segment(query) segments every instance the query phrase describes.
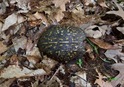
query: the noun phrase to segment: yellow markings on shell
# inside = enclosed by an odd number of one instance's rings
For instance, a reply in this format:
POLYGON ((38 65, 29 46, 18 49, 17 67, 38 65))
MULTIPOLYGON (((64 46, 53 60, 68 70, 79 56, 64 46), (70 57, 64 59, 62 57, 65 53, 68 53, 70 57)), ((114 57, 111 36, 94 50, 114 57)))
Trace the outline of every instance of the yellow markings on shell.
POLYGON ((69 45, 70 44, 66 44, 67 48, 69 45))
POLYGON ((45 49, 52 47, 52 45, 48 45, 50 46, 46 46, 45 49))
POLYGON ((65 27, 67 28, 68 31, 70 27, 70 26, 65 27))
POLYGON ((60 51, 57 51, 58 57, 60 55, 60 51))
POLYGON ((69 58, 71 55, 69 52, 68 54, 69 58))
POLYGON ((51 42, 54 40, 50 39, 51 42))
POLYGON ((67 37, 64 39, 69 40, 69 38, 67 37))
POLYGON ((49 34, 50 37, 52 34, 52 30, 49 34))
POLYGON ((65 32, 63 31, 62 29, 61 33, 65 32))
POLYGON ((61 51, 57 51, 55 53, 57 54, 61 51))
POLYGON ((52 47, 55 49, 56 49, 56 46, 52 47))
POLYGON ((74 56, 70 55, 70 59, 71 58, 74 56))
POLYGON ((57 29, 57 33, 55 34, 59 34, 60 30, 57 29))
POLYGON ((63 41, 63 38, 58 39, 61 41, 63 41))
POLYGON ((62 44, 58 45, 62 47, 64 45, 62 44))
POLYGON ((50 44, 57 44, 59 42, 47 42, 50 44))
POLYGON ((64 35, 62 32, 61 35, 64 35))
POLYGON ((68 34, 70 31, 68 28, 67 30, 68 34))
POLYGON ((73 53, 76 54, 76 52, 73 53))
POLYGON ((47 42, 43 42, 45 43, 41 43, 44 44, 49 44, 47 42))

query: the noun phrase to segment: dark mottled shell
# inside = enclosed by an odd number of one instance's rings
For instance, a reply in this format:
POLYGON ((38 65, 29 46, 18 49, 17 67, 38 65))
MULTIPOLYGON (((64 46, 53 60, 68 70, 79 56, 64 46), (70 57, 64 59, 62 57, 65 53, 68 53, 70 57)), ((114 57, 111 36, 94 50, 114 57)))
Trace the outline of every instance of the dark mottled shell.
POLYGON ((44 54, 42 55, 47 55, 48 57, 53 58, 53 59, 58 61, 63 62, 69 61, 77 57, 81 54, 84 54, 84 42, 83 42, 85 39, 86 38, 84 33, 81 28, 76 27, 61 25, 54 25, 49 27, 48 27, 41 35, 38 42, 37 46, 38 46, 40 52, 44 54))

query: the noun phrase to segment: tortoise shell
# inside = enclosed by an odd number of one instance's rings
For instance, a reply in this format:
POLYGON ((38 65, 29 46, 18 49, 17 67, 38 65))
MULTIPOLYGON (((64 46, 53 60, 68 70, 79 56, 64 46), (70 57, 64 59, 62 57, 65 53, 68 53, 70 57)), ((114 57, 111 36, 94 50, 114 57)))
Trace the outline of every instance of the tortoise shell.
POLYGON ((41 35, 38 41, 38 44, 37 45, 39 49, 40 53, 43 53, 41 54, 46 55, 51 58, 57 61, 62 62, 67 62, 76 58, 80 55, 84 54, 85 49, 84 46, 85 34, 82 30, 82 29, 77 27, 64 25, 53 25, 49 27, 41 34, 41 35))

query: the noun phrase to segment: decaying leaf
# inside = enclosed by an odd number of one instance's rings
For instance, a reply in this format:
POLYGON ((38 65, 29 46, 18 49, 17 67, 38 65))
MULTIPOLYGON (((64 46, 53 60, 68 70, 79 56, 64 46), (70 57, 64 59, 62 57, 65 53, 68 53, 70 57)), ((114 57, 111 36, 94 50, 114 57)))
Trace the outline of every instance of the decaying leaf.
POLYGON ((107 50, 105 53, 106 57, 113 59, 116 63, 117 62, 117 58, 119 58, 123 60, 124 60, 124 53, 120 52, 123 50, 121 49, 116 49, 114 50, 107 50))
POLYGON ((63 10, 64 12, 66 9, 65 4, 68 2, 70 2, 70 0, 53 0, 52 2, 54 3, 56 8, 59 8, 57 9, 50 13, 53 13, 51 14, 52 18, 51 18, 53 22, 55 21, 59 22, 64 16, 63 10))
POLYGON ((95 39, 93 38, 89 38, 92 42, 98 46, 103 49, 111 49, 113 46, 110 44, 100 39, 96 38, 95 39))
MULTIPOLYGON (((115 76, 116 80, 112 80, 111 82, 113 86, 114 87, 115 87, 119 84, 124 84, 123 80, 124 82, 124 64, 122 63, 116 63, 112 65, 112 68, 119 71, 119 73, 116 77, 115 76)), ((124 87, 122 86, 121 86, 119 87, 124 87)))
POLYGON ((56 14, 57 15, 54 15, 55 18, 58 23, 64 16, 63 12, 61 11, 63 10, 58 10, 56 14))
POLYGON ((72 83, 75 83, 75 86, 78 87, 91 87, 91 84, 87 82, 87 78, 85 77, 87 77, 85 72, 78 72, 77 71, 76 76, 72 76, 70 80, 72 83))
POLYGON ((124 34, 124 27, 117 27, 117 31, 118 30, 124 34))
POLYGON ((106 0, 97 0, 97 2, 103 7, 107 7, 105 8, 109 7, 106 5, 106 0))
POLYGON ((4 82, 0 84, 0 87, 10 87, 11 85, 15 79, 16 78, 12 78, 12 79, 7 80, 4 82))
POLYGON ((56 76, 54 76, 52 80, 47 81, 44 83, 40 84, 40 87, 63 87, 61 80, 56 76))
POLYGON ((111 29, 107 26, 103 26, 91 25, 93 26, 89 26, 89 27, 85 29, 85 32, 88 37, 99 38, 102 36, 104 36, 107 31, 109 32, 110 30, 111 29))
POLYGON ((10 15, 6 18, 2 28, 2 31, 5 31, 6 30, 11 26, 17 23, 19 24, 20 23, 25 21, 25 19, 21 16, 15 13, 14 13, 10 15))
POLYGON ((117 2, 117 0, 112 0, 118 8, 118 11, 108 11, 107 14, 115 14, 121 17, 122 17, 123 21, 124 19, 124 14, 123 16, 124 12, 124 11, 121 7, 117 2))
POLYGON ((56 7, 61 7, 59 8, 63 11, 65 11, 65 4, 68 2, 70 2, 70 0, 53 0, 53 4, 54 3, 56 7))
POLYGON ((87 5, 94 4, 97 3, 93 0, 84 0, 86 6, 87 5))
POLYGON ((1 40, 0 43, 0 54, 6 51, 8 48, 6 45, 5 46, 1 40))
POLYGON ((124 39, 119 39, 121 40, 115 40, 115 44, 116 42, 119 46, 120 45, 124 46, 124 39))
POLYGON ((34 17, 37 19, 41 19, 43 24, 47 25, 48 27, 49 24, 47 19, 44 14, 37 12, 34 14, 34 17))
POLYGON ((45 55, 42 61, 42 63, 46 66, 48 67, 46 68, 51 68, 56 67, 54 66, 58 63, 56 61, 46 57, 45 55))
POLYGON ((46 73, 47 72, 43 69, 32 70, 25 67, 21 68, 20 66, 16 65, 9 65, 8 67, 3 69, 3 70, 0 71, 0 78, 7 78, 5 79, 10 78, 14 78, 17 77, 15 78, 23 77, 27 77, 25 76, 29 77, 27 76, 41 75, 45 75, 46 73))
POLYGON ((6 11, 6 5, 4 1, 0 3, 0 8, 1 6, 0 10, 0 14, 4 14, 6 11))
POLYGON ((98 73, 98 79, 96 79, 95 84, 97 83, 100 87, 113 87, 111 83, 107 81, 105 81, 102 79, 106 77, 100 74, 102 73, 98 72, 98 70, 95 71, 98 73))
POLYGON ((7 30, 10 26, 14 25, 17 21, 17 15, 14 13, 10 15, 5 19, 5 22, 2 28, 2 31, 7 30))
POLYGON ((10 0, 10 4, 12 4, 12 5, 16 3, 16 6, 19 8, 21 9, 17 12, 20 13, 26 13, 31 9, 30 4, 30 0, 22 0, 24 1, 20 0, 10 0))
POLYGON ((27 42, 27 38, 24 36, 20 37, 22 38, 17 38, 17 37, 12 40, 16 53, 17 52, 19 48, 25 49, 26 47, 27 42))
POLYGON ((29 67, 30 67, 34 68, 34 64, 35 65, 40 62, 41 58, 42 57, 28 55, 26 58, 27 58, 30 64, 29 67))

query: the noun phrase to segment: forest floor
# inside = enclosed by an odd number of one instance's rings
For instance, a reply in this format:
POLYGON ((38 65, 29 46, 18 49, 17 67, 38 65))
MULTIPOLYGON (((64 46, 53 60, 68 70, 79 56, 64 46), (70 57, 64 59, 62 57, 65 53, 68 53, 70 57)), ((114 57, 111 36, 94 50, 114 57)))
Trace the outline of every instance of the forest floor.
POLYGON ((124 9, 124 1, 118 0, 0 0, 0 87, 124 87, 124 9), (85 47, 86 51, 82 58, 80 58, 72 63, 61 64, 61 63, 49 58, 45 55, 43 57, 41 56, 37 46, 37 42, 40 36, 46 28, 51 25, 67 25, 79 27, 85 32, 87 38, 85 42, 85 47))

